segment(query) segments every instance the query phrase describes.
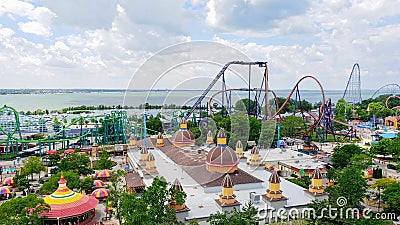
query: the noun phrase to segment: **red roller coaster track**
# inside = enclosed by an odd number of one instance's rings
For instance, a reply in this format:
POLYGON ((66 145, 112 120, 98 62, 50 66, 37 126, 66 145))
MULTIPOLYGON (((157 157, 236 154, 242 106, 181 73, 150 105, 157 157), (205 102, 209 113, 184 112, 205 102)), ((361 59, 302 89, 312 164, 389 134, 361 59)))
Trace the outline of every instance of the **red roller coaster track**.
MULTIPOLYGON (((299 80, 297 82, 284 102, 279 108, 277 100, 275 93, 271 91, 273 93, 275 100, 276 107, 278 108, 275 114, 271 116, 269 116, 269 119, 273 119, 279 116, 280 118, 280 113, 285 106, 289 101, 294 92, 298 87, 301 82, 306 79, 311 79, 315 81, 318 85, 321 91, 321 102, 325 102, 325 96, 323 88, 320 82, 315 77, 308 75, 303 77, 299 80)), ((308 133, 314 129, 314 127, 318 125, 322 118, 323 114, 323 107, 320 107, 318 118, 316 118, 312 116, 314 119, 314 123, 310 126, 307 129, 304 133, 298 134, 299 135, 304 135, 308 133)), ((234 88, 232 89, 228 89, 219 91, 213 95, 211 97, 208 102, 209 111, 212 117, 214 116, 214 115, 211 109, 211 102, 216 95, 229 91, 240 90, 245 90, 242 88, 234 88)), ((306 113, 310 115, 312 114, 308 112, 307 112, 306 113)))
MULTIPOLYGON (((395 98, 400 99, 400 96, 394 95, 392 95, 388 97, 385 102, 386 108, 388 108, 389 110, 389 106, 388 103, 390 99, 395 98)), ((393 110, 400 110, 400 106, 395 106, 391 108, 393 110)))

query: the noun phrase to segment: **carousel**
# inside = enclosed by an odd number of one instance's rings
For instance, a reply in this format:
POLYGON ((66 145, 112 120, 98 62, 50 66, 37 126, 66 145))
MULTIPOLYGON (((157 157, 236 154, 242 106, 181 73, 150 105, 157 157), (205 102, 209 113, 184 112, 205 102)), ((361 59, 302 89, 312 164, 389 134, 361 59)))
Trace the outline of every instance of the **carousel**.
POLYGON ((91 222, 95 215, 95 208, 98 204, 98 200, 94 197, 75 192, 70 189, 66 186, 67 181, 64 178, 63 173, 59 181, 59 186, 57 190, 52 194, 45 197, 44 200, 50 207, 50 210, 41 214, 40 216, 45 218, 44 225, 68 225, 70 224, 83 225, 87 224, 91 222))

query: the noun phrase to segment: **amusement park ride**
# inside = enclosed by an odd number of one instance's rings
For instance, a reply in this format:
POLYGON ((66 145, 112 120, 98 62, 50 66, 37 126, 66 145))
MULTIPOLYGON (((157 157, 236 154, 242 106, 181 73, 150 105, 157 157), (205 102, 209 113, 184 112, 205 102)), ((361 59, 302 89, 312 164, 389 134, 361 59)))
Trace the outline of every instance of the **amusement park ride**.
MULTIPOLYGON (((223 117, 233 113, 232 92, 247 92, 249 100, 254 96, 254 101, 247 101, 247 114, 263 120, 271 120, 282 121, 281 112, 295 93, 295 105, 299 104, 298 108, 294 107, 293 115, 300 113, 303 118, 307 115, 311 120, 304 132, 293 134, 299 137, 307 137, 310 132, 314 131, 319 140, 323 143, 330 134, 336 141, 336 135, 343 135, 351 138, 356 136, 355 129, 347 123, 335 120, 331 99, 326 100, 322 84, 313 76, 304 76, 297 81, 282 105, 278 104, 277 98, 273 90, 269 89, 269 79, 267 62, 252 62, 234 61, 226 63, 209 85, 195 102, 191 108, 187 110, 171 111, 171 122, 177 124, 179 118, 191 118, 194 123, 202 121, 202 102, 218 81, 222 80, 222 89, 210 96, 206 104, 207 115, 214 117, 215 104, 214 99, 221 94, 220 108, 223 117), (309 112, 302 109, 299 85, 305 80, 311 80, 316 83, 320 90, 322 106, 315 112, 309 112), (239 65, 248 66, 248 87, 242 88, 227 88, 225 74, 230 65, 239 65), (258 89, 251 85, 251 69, 253 65, 265 69, 258 89), (333 122, 339 123, 349 128, 346 132, 334 131, 333 122), (269 101, 269 93, 273 95, 269 101), (201 116, 196 119, 196 114, 201 116), (197 109, 201 113, 195 113, 197 109), (255 107, 255 111, 250 110, 255 107)), ((5 154, 29 151, 37 151, 42 155, 42 147, 47 146, 48 150, 55 149, 55 143, 61 143, 62 148, 66 148, 70 145, 70 141, 77 141, 81 146, 89 137, 97 143, 126 143, 127 138, 132 134, 137 135, 138 127, 143 135, 149 129, 136 124, 131 124, 127 117, 127 112, 123 110, 114 110, 107 114, 92 116, 80 116, 61 126, 54 126, 53 132, 47 132, 45 122, 41 121, 33 123, 35 127, 26 122, 21 126, 19 113, 11 107, 5 106, 0 109, 0 146, 5 154), (24 132, 37 129, 39 133, 43 133, 48 136, 34 141, 22 135, 22 128, 24 132), (92 124, 92 128, 87 128, 87 121, 101 121, 92 124), (69 132, 73 126, 78 130, 73 136, 69 132), (31 143, 37 146, 32 148, 31 143)), ((348 104, 356 104, 361 102, 360 75, 360 69, 358 64, 354 64, 343 97, 348 104)), ((396 84, 389 84, 377 90, 373 96, 386 88, 396 87, 400 90, 400 86, 396 84)), ((386 101, 387 108, 389 99, 395 98, 391 96, 386 101)))
POLYGON ((43 147, 47 146, 48 150, 55 149, 56 143, 60 143, 63 149, 70 146, 70 142, 75 141, 81 146, 86 143, 86 139, 90 138, 97 143, 126 143, 126 136, 125 132, 127 129, 126 125, 127 117, 126 111, 120 110, 112 110, 109 114, 93 116, 80 116, 71 120, 70 124, 65 124, 61 127, 53 126, 53 132, 49 132, 49 130, 44 122, 38 127, 33 124, 28 123, 21 126, 19 113, 13 108, 5 105, 0 110, 0 144, 4 153, 7 154, 11 153, 16 154, 21 153, 38 152, 41 156, 43 147), (31 138, 23 135, 22 128, 28 130, 30 134, 35 133, 47 134, 47 137, 36 139, 31 138), (93 120, 102 122, 92 124, 93 128, 87 128, 87 121, 93 121, 93 120), (102 127, 102 133, 98 132, 100 127, 102 127), (73 125, 78 128, 73 129, 73 125), (30 147, 35 146, 34 149, 30 147))

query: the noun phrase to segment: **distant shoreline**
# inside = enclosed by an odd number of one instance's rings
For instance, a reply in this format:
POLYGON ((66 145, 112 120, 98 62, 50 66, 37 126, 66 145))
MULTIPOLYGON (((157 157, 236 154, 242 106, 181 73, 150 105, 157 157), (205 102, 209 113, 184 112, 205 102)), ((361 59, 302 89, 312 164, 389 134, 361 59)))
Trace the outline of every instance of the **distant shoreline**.
MULTIPOLYGON (((133 93, 138 92, 136 93, 145 92, 172 92, 170 91, 177 92, 201 92, 205 90, 197 89, 183 89, 179 90, 165 89, 155 89, 151 90, 139 89, 132 90, 120 89, 0 89, 0 95, 5 95, 28 94, 54 94, 77 93, 121 93, 128 92, 133 93)), ((291 89, 277 89, 273 91, 284 92, 291 91, 291 89)), ((303 92, 309 92, 320 91, 316 89, 312 90, 304 89, 303 92)), ((323 90, 329 92, 343 92, 343 90, 323 90)), ((215 92, 221 89, 213 89, 209 91, 215 92)), ((374 91, 371 89, 364 89, 361 91, 374 91)))

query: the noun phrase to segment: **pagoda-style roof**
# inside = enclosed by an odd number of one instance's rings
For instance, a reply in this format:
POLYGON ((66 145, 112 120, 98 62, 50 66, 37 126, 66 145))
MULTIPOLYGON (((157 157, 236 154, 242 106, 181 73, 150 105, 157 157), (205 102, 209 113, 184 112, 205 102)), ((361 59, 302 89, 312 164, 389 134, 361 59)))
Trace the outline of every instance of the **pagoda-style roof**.
POLYGON ((183 191, 183 189, 181 185, 181 184, 177 178, 176 178, 172 186, 172 188, 178 191, 183 191))
POLYGON ((152 153, 149 153, 147 157, 147 161, 155 161, 155 158, 152 153))
POLYGON ((278 173, 274 170, 269 179, 269 182, 272 183, 277 184, 275 183, 280 183, 280 179, 278 173))
POLYGON ((236 144, 236 148, 243 148, 243 147, 242 143, 239 139, 236 144))
POLYGON ((233 183, 231 178, 229 174, 226 174, 226 175, 223 180, 221 185, 223 185, 221 186, 227 188, 231 188, 233 187, 233 183))
POLYGON ((217 135, 217 138, 226 138, 226 134, 223 128, 220 128, 220 129, 217 135))
POLYGON ((48 218, 53 219, 60 218, 71 217, 82 214, 95 208, 98 204, 98 200, 94 197, 75 192, 70 189, 66 186, 67 181, 64 178, 63 173, 59 181, 59 186, 57 190, 53 193, 45 197, 44 200, 50 207, 50 211, 42 213, 40 216, 45 216, 48 218))
POLYGON ((141 152, 139 153, 144 154, 148 154, 148 151, 146 147, 142 147, 141 152))
POLYGON ((254 146, 251 150, 251 154, 259 154, 259 150, 258 150, 257 146, 254 146))
POLYGON ((312 175, 312 179, 323 179, 322 173, 320 171, 318 167, 314 170, 314 171, 312 175))

